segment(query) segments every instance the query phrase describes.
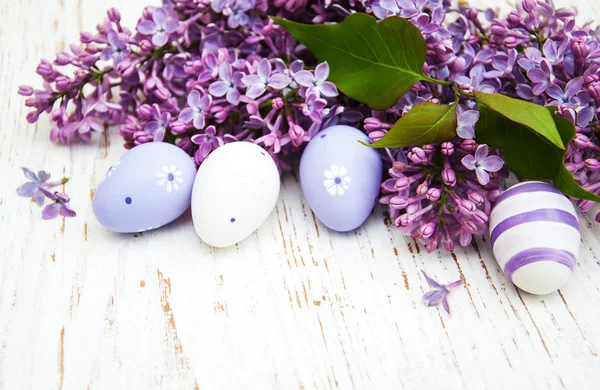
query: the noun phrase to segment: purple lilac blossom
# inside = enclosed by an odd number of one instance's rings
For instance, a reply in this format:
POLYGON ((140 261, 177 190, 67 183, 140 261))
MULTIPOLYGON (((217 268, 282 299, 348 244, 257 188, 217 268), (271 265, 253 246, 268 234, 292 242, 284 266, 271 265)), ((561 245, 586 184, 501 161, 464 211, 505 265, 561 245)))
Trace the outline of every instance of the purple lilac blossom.
POLYGON ((476 150, 475 155, 468 154, 462 158, 461 162, 468 170, 475 171, 479 183, 484 186, 488 184, 490 180, 489 172, 490 173, 498 172, 504 164, 504 161, 498 156, 488 156, 489 148, 487 145, 479 145, 476 150))
POLYGON ((167 112, 161 112, 160 106, 158 104, 154 104, 151 109, 152 120, 146 123, 144 130, 147 134, 152 135, 152 140, 156 142, 162 141, 169 125, 171 121, 171 115, 167 112))
POLYGON ((49 195, 54 202, 48 205, 43 209, 42 214, 42 219, 52 219, 59 215, 66 217, 76 217, 76 212, 70 208, 69 204, 70 198, 67 194, 58 192, 53 193, 49 193, 49 195))
POLYGON ((280 90, 288 86, 291 81, 290 77, 283 73, 272 73, 272 66, 270 61, 266 59, 262 59, 255 66, 257 72, 243 77, 242 82, 247 88, 246 95, 252 99, 256 99, 264 93, 268 87, 278 90, 280 90))
POLYGON ((456 132, 459 137, 465 139, 471 139, 475 137, 475 125, 479 118, 479 112, 475 110, 470 110, 462 111, 459 106, 457 109, 457 127, 456 132))
POLYGON ((220 80, 213 82, 208 89, 210 94, 216 97, 226 96, 227 101, 233 105, 239 104, 240 98, 240 93, 238 89, 241 80, 242 74, 241 72, 233 72, 230 64, 226 62, 222 62, 219 66, 218 75, 219 73, 220 80))
POLYGON ((202 96, 199 91, 193 89, 188 96, 187 100, 188 106, 182 110, 179 116, 179 120, 184 123, 192 122, 194 127, 199 130, 204 128, 205 124, 205 113, 212 103, 212 99, 211 95, 206 95, 202 96))
POLYGON ((460 279, 454 282, 446 284, 441 284, 429 276, 425 271, 421 271, 425 278, 429 286, 432 287, 432 290, 424 294, 423 298, 425 305, 430 307, 435 306, 441 303, 445 311, 449 314, 451 313, 448 300, 448 296, 453 289, 459 286, 463 283, 460 279))
POLYGON ((50 179, 50 174, 45 171, 41 170, 36 174, 27 168, 21 167, 22 170, 25 176, 29 181, 17 188, 17 192, 19 196, 30 197, 38 206, 42 206, 45 200, 45 196, 44 187, 49 188, 54 184, 46 182, 50 179))
POLYGON ((168 35, 176 31, 179 27, 179 21, 175 18, 169 15, 165 9, 161 8, 158 8, 153 11, 151 20, 147 19, 142 21, 138 24, 137 29, 141 34, 152 36, 152 43, 158 47, 164 46, 168 41, 168 35))
POLYGON ((195 155, 195 160, 198 165, 214 150, 228 142, 233 142, 238 140, 230 134, 225 135, 221 134, 217 135, 216 127, 212 125, 206 128, 203 134, 197 134, 191 137, 191 142, 199 146, 199 147, 195 155))
POLYGON ((315 68, 314 73, 306 70, 300 70, 294 74, 294 80, 300 85, 306 89, 304 94, 307 96, 313 93, 317 98, 322 95, 326 97, 334 97, 338 95, 337 87, 331 81, 326 81, 329 75, 329 65, 325 62, 320 64, 315 68))
POLYGON ((106 61, 113 59, 116 66, 125 59, 129 55, 129 50, 127 44, 127 34, 120 34, 114 30, 110 30, 107 34, 107 46, 102 50, 100 58, 101 60, 106 61))
MULTIPOLYGON (((332 110, 337 99, 325 97, 316 98, 305 95, 306 90, 292 79, 294 73, 304 68, 304 60, 310 59, 309 53, 283 30, 270 20, 269 15, 289 17, 307 4, 248 0, 225 0, 212 2, 165 1, 163 7, 147 7, 134 29, 122 27, 117 9, 108 10, 108 18, 93 33, 81 33, 81 45, 70 45, 68 51, 60 52, 53 63, 42 59, 37 71, 44 78, 44 87, 40 89, 22 86, 19 91, 33 111, 26 117, 33 123, 44 113, 50 113, 53 124, 51 139, 65 143, 77 138, 89 140, 94 132, 103 132, 107 127, 118 125, 127 149, 152 140, 178 144, 199 163, 206 157, 190 137, 206 134, 203 129, 211 125, 216 127, 216 133, 228 140, 257 140, 271 152, 281 168, 288 165, 278 159, 291 159, 312 136, 333 120, 343 120, 339 110, 332 110), (279 126, 272 131, 269 127, 251 128, 245 125, 253 115, 272 119, 271 124, 279 126), (84 95, 76 93, 85 85, 93 88, 89 94, 84 95), (75 76, 69 76, 66 66, 75 66, 75 76), (280 61, 281 53, 287 53, 290 62, 280 61), (280 134, 281 141, 272 140, 273 134, 280 134)), ((326 80, 329 68, 312 63, 319 71, 305 70, 326 95, 333 96, 337 88, 326 80)), ((328 14, 321 5, 310 12, 330 20, 342 21, 338 14, 328 14)))

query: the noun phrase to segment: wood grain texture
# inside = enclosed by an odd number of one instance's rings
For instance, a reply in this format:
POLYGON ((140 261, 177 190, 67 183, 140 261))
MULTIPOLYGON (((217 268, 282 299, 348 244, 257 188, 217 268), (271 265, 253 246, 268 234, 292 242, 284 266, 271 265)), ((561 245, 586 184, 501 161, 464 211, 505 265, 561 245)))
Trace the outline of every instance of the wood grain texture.
MULTIPOLYGON (((296 178, 284 178, 280 200, 270 218, 254 235, 233 248, 218 251, 201 243, 195 234, 189 213, 163 229, 137 235, 115 235, 99 227, 91 211, 91 195, 105 171, 123 153, 119 137, 114 130, 108 138, 95 138, 90 144, 50 145, 48 121, 28 126, 22 100, 16 93, 17 85, 40 83, 34 72, 39 57, 53 58, 54 52, 77 39, 80 29, 92 30, 107 7, 118 5, 126 23, 132 26, 147 0, 1 0, 0 5, 0 87, 3 104, 0 111, 0 389, 395 389, 562 389, 595 389, 600 381, 600 228, 592 223, 593 213, 582 218, 582 254, 570 284, 557 293, 539 298, 519 291, 506 279, 495 262, 488 244, 482 240, 453 254, 438 252, 427 254, 416 242, 393 231, 379 208, 363 227, 346 235, 330 232, 316 220, 302 197, 296 178), (79 217, 67 220, 41 221, 41 209, 16 195, 14 190, 23 180, 20 165, 73 178, 67 188, 79 217), (467 284, 452 295, 453 316, 421 304, 421 295, 429 289, 419 270, 425 269, 442 282, 462 278, 467 284)), ((600 15, 600 7, 595 1, 556 2, 581 5, 583 21, 600 15)))

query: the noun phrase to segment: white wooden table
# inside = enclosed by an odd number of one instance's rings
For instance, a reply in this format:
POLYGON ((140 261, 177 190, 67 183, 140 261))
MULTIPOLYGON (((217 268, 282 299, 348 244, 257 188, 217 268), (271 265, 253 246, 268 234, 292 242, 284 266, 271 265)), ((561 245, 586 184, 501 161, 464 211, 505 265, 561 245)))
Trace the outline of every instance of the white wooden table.
MULTIPOLYGON (((189 213, 163 229, 139 235, 116 235, 101 228, 92 215, 90 195, 106 170, 124 152, 115 130, 108 139, 96 138, 90 144, 54 145, 48 141, 49 124, 27 125, 22 98, 15 93, 19 84, 39 84, 34 71, 40 57, 53 58, 55 51, 76 40, 81 29, 91 31, 109 6, 118 6, 131 27, 147 0, 0 0, 0 222, 0 389, 395 389, 561 389, 598 389, 600 385, 600 227, 592 222, 594 213, 582 218, 582 254, 570 283, 557 293, 539 298, 519 291, 502 275, 487 243, 480 240, 471 247, 450 254, 439 252, 428 254, 412 239, 403 237, 388 225, 379 207, 363 227, 347 235, 331 232, 315 220, 302 196, 297 179, 285 177, 275 212, 253 236, 233 248, 218 251, 201 243, 194 232, 189 213), (57 179, 63 173, 73 179, 66 185, 78 218, 42 221, 39 207, 16 195, 15 188, 24 181, 19 166, 49 170, 57 179), (451 294, 452 315, 423 305, 420 296, 429 289, 420 273, 422 268, 444 283, 461 277, 467 285, 451 294)), ((580 0, 582 21, 600 13, 600 6, 580 0)))

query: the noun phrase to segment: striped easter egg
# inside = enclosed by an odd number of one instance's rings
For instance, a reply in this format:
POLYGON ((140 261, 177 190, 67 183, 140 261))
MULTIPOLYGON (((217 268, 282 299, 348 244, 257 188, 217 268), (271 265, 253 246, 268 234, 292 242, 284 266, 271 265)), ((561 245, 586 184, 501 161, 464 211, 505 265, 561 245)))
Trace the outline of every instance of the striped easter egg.
POLYGON ((507 277, 519 288, 533 294, 548 294, 562 287, 568 280, 576 264, 580 246, 580 234, 577 213, 571 201, 558 190, 549 184, 535 181, 518 183, 506 190, 498 200, 491 213, 489 221, 490 240, 496 259, 507 277))

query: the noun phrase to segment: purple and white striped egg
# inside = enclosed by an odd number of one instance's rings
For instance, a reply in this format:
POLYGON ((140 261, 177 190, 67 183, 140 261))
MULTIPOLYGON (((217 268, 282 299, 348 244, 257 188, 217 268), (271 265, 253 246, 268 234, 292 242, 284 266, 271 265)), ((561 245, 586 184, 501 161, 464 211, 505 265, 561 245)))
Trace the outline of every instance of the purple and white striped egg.
POLYGON ((532 181, 517 184, 506 190, 498 200, 491 213, 489 223, 490 239, 495 257, 507 277, 520 289, 533 294, 548 294, 561 288, 568 280, 576 264, 579 253, 581 236, 576 211, 571 201, 556 188, 544 182, 532 181))

